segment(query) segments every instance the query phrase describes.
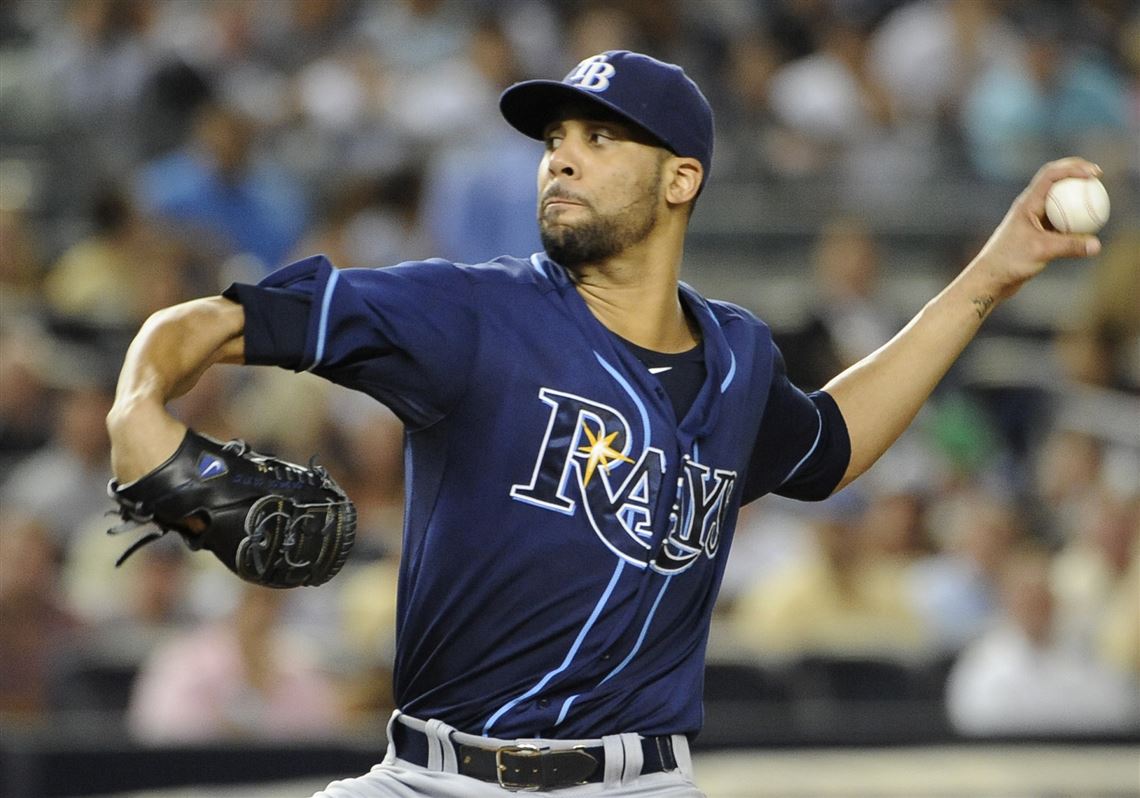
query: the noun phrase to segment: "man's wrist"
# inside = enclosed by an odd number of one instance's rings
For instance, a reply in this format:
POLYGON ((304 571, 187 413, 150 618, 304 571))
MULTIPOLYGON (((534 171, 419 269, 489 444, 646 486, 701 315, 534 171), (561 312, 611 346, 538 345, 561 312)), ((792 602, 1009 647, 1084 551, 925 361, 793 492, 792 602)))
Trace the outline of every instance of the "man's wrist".
POLYGON ((186 432, 186 426, 167 413, 164 407, 156 401, 117 401, 107 416, 106 423, 111 445, 111 465, 114 476, 121 483, 128 483, 148 473, 167 459, 177 448, 186 432))
POLYGON ((1010 293, 1009 287, 996 277, 994 267, 981 255, 970 263, 955 282, 956 294, 978 321, 984 321, 992 312, 1010 293))

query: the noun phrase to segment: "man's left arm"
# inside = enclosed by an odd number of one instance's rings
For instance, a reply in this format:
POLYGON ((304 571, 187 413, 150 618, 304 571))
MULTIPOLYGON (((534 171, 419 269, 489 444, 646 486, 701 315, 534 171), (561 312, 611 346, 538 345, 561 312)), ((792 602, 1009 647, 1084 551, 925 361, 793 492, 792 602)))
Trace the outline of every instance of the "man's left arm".
POLYGON ((1100 176, 1100 168, 1082 158, 1067 158, 1044 165, 1016 201, 978 255, 889 342, 830 381, 823 389, 834 398, 846 422, 851 444, 851 459, 837 490, 845 486, 869 468, 906 429, 928 397, 994 308, 1057 258, 1090 256, 1099 253, 1100 241, 1093 235, 1062 234, 1045 228, 1045 198, 1053 183, 1063 178, 1100 176))

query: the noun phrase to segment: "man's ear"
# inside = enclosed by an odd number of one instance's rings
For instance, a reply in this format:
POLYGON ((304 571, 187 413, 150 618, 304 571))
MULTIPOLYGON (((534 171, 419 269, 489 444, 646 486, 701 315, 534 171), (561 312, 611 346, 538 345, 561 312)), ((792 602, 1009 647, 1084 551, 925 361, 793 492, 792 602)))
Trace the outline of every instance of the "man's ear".
POLYGON ((703 176, 703 169, 699 161, 694 158, 674 156, 667 175, 671 176, 666 187, 666 198, 670 204, 679 205, 692 201, 699 192, 703 176))

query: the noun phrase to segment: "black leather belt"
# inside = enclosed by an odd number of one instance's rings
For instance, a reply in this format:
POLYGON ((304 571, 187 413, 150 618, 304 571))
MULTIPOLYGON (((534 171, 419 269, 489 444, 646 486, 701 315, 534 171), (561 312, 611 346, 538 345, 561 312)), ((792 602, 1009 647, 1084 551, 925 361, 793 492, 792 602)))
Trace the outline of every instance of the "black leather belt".
MULTIPOLYGON (((602 745, 553 750, 526 743, 497 747, 486 747, 454 743, 459 773, 485 782, 493 783, 512 791, 529 791, 550 790, 603 781, 605 772, 605 753, 602 745)), ((397 719, 391 726, 396 755, 403 760, 426 768, 428 760, 428 740, 425 733, 411 728, 397 719)), ((674 770, 676 766, 671 737, 667 736, 641 737, 643 757, 642 773, 647 774, 674 770)))

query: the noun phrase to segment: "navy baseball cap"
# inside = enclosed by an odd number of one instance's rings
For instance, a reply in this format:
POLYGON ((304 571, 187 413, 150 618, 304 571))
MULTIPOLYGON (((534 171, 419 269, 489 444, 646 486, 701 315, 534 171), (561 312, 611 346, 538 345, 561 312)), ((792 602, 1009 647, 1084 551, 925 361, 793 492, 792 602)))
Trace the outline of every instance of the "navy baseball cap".
POLYGON ((505 90, 500 98, 500 109, 507 122, 530 138, 542 139, 544 131, 562 105, 569 100, 588 100, 612 111, 648 133, 676 155, 695 158, 702 164, 705 181, 710 173, 713 147, 713 117, 710 105, 694 81, 679 67, 642 54, 614 49, 581 61, 562 81, 532 80, 515 84, 505 90))

